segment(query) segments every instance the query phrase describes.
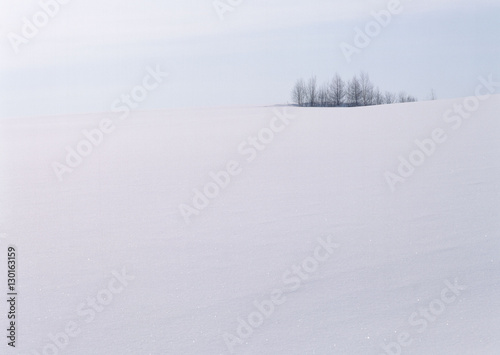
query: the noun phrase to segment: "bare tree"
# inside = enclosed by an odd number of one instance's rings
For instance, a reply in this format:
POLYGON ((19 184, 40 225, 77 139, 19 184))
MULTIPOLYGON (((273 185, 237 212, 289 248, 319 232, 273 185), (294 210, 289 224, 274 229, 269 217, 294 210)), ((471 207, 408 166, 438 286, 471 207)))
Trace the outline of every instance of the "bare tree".
POLYGON ((398 102, 400 103, 415 102, 417 101, 416 97, 406 94, 406 92, 402 91, 398 94, 398 102))
POLYGON ((346 94, 346 87, 345 83, 338 73, 336 73, 330 84, 329 90, 330 100, 332 106, 337 107, 342 106, 344 103, 345 98, 346 94))
MULTIPOLYGON (((411 102, 418 101, 416 97, 409 95, 403 91, 396 95, 396 94, 389 92, 382 93, 380 89, 374 86, 366 72, 361 72, 359 76, 354 76, 349 82, 345 83, 337 72, 329 83, 318 88, 316 76, 311 77, 306 83, 303 79, 299 79, 296 83, 292 91, 292 96, 293 102, 300 106, 306 106, 313 107, 317 106, 326 107, 332 106, 336 107, 341 106, 360 106, 375 105, 411 102)), ((435 99, 435 94, 433 89, 431 92, 431 99, 435 99)))
POLYGON ((321 107, 326 107, 330 106, 329 88, 328 84, 323 84, 319 90, 317 96, 317 104, 321 107))
POLYGON ((349 81, 347 89, 347 99, 349 106, 361 106, 362 102, 362 93, 361 86, 359 80, 356 75, 349 81))
POLYGON ((386 93, 384 95, 384 99, 386 104, 392 104, 396 102, 396 96, 395 94, 388 91, 386 91, 386 93))
POLYGON ((381 105, 385 103, 384 95, 382 93, 379 88, 378 86, 374 91, 373 99, 373 103, 376 105, 381 105))
POLYGON ((292 91, 292 101, 299 106, 304 106, 306 101, 307 91, 307 89, 305 83, 303 79, 298 79, 292 91))
POLYGON ((403 103, 407 102, 407 95, 405 91, 401 91, 398 95, 398 101, 399 103, 403 103))
POLYGON ((429 96, 429 100, 436 100, 437 98, 434 88, 433 90, 432 88, 429 96))
POLYGON ((361 88, 361 104, 364 106, 372 105, 373 103, 373 90, 374 92, 373 85, 369 79, 369 75, 365 72, 361 72, 360 74, 359 81, 361 88))
POLYGON ((318 96, 317 84, 317 80, 315 76, 314 76, 309 79, 309 81, 307 87, 307 102, 308 106, 313 107, 317 105, 317 99, 318 101, 317 94, 318 96))

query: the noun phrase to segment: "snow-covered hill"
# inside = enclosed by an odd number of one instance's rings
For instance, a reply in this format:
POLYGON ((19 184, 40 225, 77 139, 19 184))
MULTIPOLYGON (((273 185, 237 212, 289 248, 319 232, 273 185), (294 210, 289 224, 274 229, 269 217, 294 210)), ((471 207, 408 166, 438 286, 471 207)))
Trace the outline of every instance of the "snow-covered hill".
MULTIPOLYGON (((494 96, 475 105, 473 98, 349 109, 263 107, 177 110, 134 113, 122 121, 111 114, 5 119, 0 121, 1 236, 0 241, 1 289, 7 288, 6 258, 8 244, 18 249, 17 348, 10 348, 4 335, 1 354, 230 354, 420 354, 500 354, 500 308, 500 121, 498 115, 500 96, 494 96)), ((2 301, 0 324, 5 334, 8 327, 7 303, 2 301)))

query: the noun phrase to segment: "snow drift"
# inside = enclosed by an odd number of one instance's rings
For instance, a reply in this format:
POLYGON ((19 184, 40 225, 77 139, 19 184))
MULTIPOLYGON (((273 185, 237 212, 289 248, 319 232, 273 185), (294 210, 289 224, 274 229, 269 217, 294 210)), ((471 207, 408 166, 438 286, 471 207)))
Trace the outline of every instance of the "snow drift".
MULTIPOLYGON (((498 354, 500 350, 500 297, 499 220, 500 154, 498 108, 500 96, 494 96, 459 114, 455 107, 471 107, 464 99, 357 108, 313 108, 257 107, 136 112, 123 121, 107 114, 7 119, 0 120, 1 264, 5 266, 8 244, 18 248, 18 301, 16 349, 9 347, 4 336, 2 354, 321 354, 498 354), (105 119, 107 132, 96 131, 105 119)), ((6 315, 1 317, 2 330, 8 327, 6 315)), ((7 286, 6 265, 0 281, 7 286)), ((1 314, 7 315, 7 303, 2 301, 1 314)))

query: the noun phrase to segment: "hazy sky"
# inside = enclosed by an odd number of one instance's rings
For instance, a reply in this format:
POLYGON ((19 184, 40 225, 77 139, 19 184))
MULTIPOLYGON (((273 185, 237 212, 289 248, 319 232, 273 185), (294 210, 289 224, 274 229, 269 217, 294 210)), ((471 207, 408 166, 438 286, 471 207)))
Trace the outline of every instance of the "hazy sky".
POLYGON ((347 79, 361 70, 367 71, 375 83, 383 90, 397 91, 404 90, 424 100, 433 87, 439 98, 459 97, 473 94, 478 76, 491 74, 500 81, 500 2, 496 0, 463 1, 459 0, 401 0, 402 12, 393 16, 391 23, 348 63, 339 47, 342 42, 353 44, 356 26, 362 29, 372 19, 371 12, 386 9, 390 1, 288 0, 245 0, 220 20, 211 0, 103 0, 69 0, 28 43, 21 44, 16 55, 9 39, 9 32, 20 35, 24 17, 30 19, 41 9, 38 1, 0 0, 0 115, 5 117, 110 111, 112 102, 141 82, 148 66, 159 66, 170 73, 170 78, 141 104, 140 109, 156 109, 176 107, 189 107, 280 104, 290 102, 290 90, 297 78, 317 75, 319 82, 326 81, 337 71, 347 79))

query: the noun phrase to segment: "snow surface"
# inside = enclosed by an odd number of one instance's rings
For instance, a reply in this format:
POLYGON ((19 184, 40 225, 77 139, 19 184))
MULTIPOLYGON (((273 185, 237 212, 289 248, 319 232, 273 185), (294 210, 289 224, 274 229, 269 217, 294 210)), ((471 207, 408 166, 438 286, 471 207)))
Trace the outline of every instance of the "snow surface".
MULTIPOLYGON (((237 335, 238 322, 257 310, 253 303, 270 299, 272 290, 285 288, 283 275, 313 256, 323 240, 330 238, 339 246, 294 292, 286 292, 272 314, 252 334, 234 347, 235 354, 457 354, 500 354, 500 207, 500 122, 498 118, 500 95, 487 100, 457 129, 443 119, 445 112, 464 99, 360 108, 286 108, 295 118, 251 163, 237 150, 240 143, 264 130, 283 107, 196 109, 137 112, 122 121, 110 114, 4 119, 0 121, 0 144, 1 214, 0 265, 6 265, 7 244, 15 244, 19 251, 18 346, 11 350, 2 334, 1 354, 44 354, 82 354, 230 354, 223 334, 237 335), (64 162, 66 145, 74 147, 83 137, 81 129, 94 129, 104 117, 112 118, 117 128, 71 173, 65 174, 61 183, 52 170, 52 162, 64 162), (212 180, 208 173, 222 170, 230 160, 239 162, 242 172, 187 225, 179 210, 179 204, 192 204, 193 192, 212 180), (384 174, 398 169, 399 157, 407 158, 416 147, 414 140, 428 138, 437 127, 446 132, 447 140, 392 193, 384 174), (135 278, 92 318, 78 314, 77 308, 106 288, 123 269, 135 278), (80 332, 54 352, 50 336, 63 332, 69 323, 77 326, 80 332), (432 304, 439 314, 425 326, 410 324, 409 317, 432 304), (412 338, 411 345, 384 351, 381 345, 396 342, 402 333, 412 338), (445 290, 447 283, 467 286, 456 295, 445 290), (441 302, 443 291, 450 304, 441 302)), ((7 303, 0 303, 0 329, 7 328, 7 303)), ((2 271, 0 283, 6 285, 6 271, 2 271)))

